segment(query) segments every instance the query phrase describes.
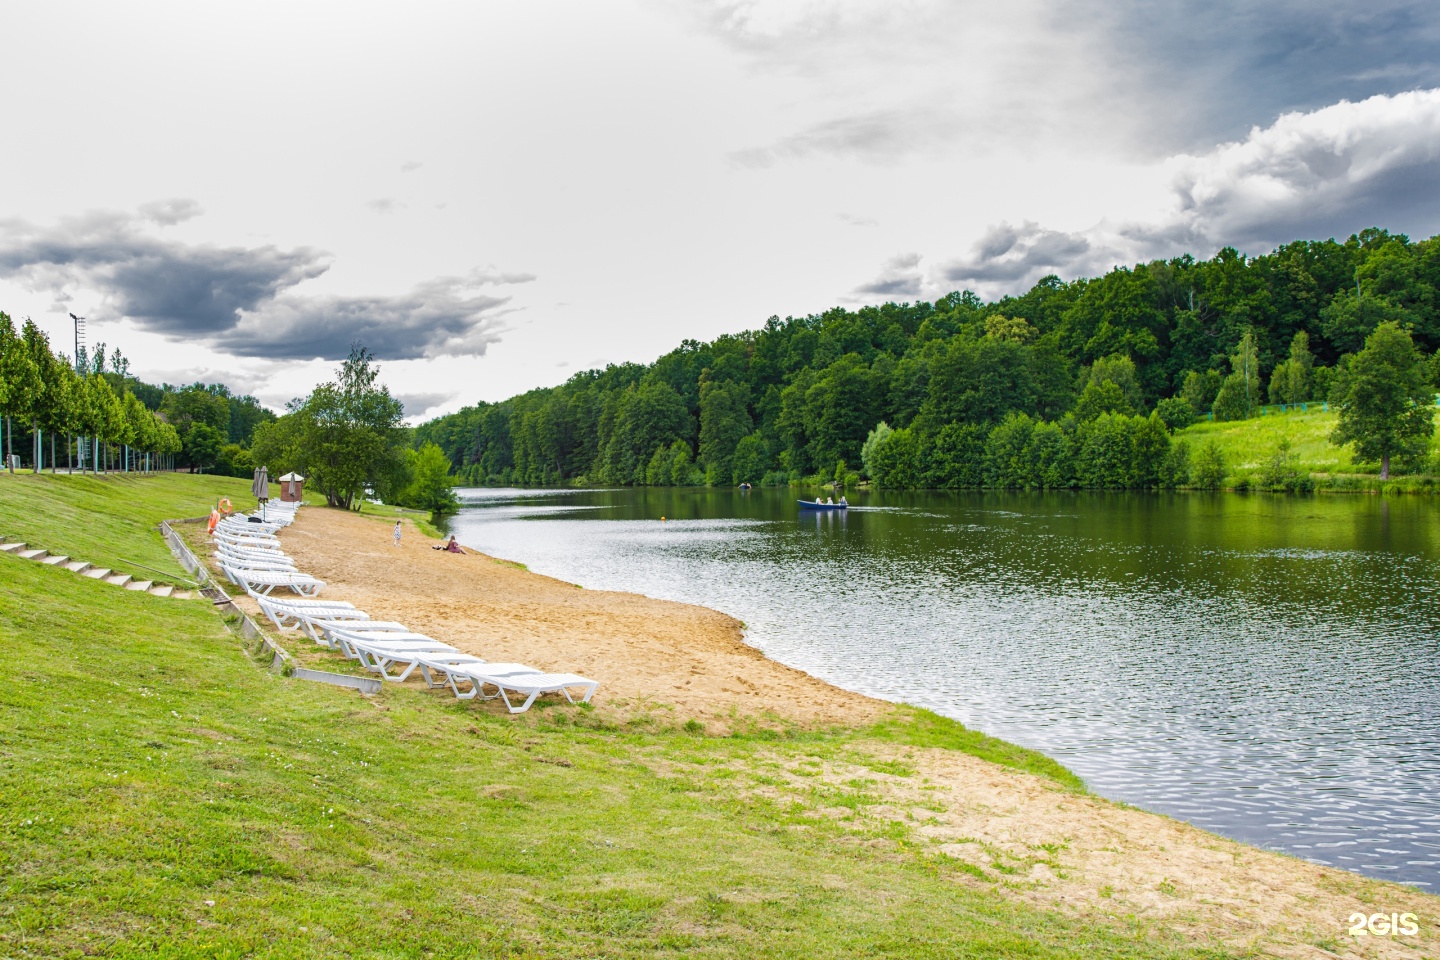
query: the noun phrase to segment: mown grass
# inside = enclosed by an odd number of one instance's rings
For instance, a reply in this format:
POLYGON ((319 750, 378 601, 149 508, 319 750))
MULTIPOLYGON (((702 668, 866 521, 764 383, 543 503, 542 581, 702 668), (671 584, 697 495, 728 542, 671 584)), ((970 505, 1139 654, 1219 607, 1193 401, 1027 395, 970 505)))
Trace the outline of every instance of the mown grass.
POLYGON ((888 776, 914 775, 893 759, 895 742, 948 747, 961 733, 912 711, 872 731, 723 737, 612 728, 581 708, 549 707, 518 719, 406 687, 388 687, 377 697, 279 677, 252 663, 209 608, 120 591, 16 558, 0 557, 0 640, 10 654, 11 673, 0 689, 0 955, 72 956, 715 957, 1216 957, 1146 921, 1083 921, 1043 909, 1010 894, 997 875, 935 854, 902 823, 867 813, 877 800, 864 784, 777 793, 768 770, 864 760, 888 776))
POLYGON ((248 481, 236 478, 170 473, 149 475, 117 474, 94 476, 19 472, 0 474, 0 536, 131 573, 126 560, 181 577, 183 571, 154 529, 162 519, 206 516, 220 497, 228 497, 236 510, 247 511, 256 506, 248 481))

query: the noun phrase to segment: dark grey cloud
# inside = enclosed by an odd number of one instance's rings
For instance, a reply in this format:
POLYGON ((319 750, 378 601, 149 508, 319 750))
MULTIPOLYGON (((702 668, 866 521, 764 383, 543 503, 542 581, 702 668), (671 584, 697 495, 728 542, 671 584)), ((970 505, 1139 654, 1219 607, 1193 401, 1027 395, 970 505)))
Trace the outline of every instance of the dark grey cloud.
MULTIPOLYGON (((78 296, 86 297, 84 311, 93 319, 128 319, 143 329, 175 339, 199 341, 235 355, 283 360, 344 358, 352 341, 361 340, 382 359, 411 359, 444 355, 480 355, 500 337, 503 317, 514 310, 509 298, 495 288, 532 281, 534 275, 478 269, 464 276, 437 277, 417 285, 407 293, 384 296, 305 296, 294 288, 328 270, 328 256, 312 248, 230 247, 185 244, 153 233, 156 213, 148 208, 137 214, 102 212, 64 219, 47 229, 16 220, 0 221, 0 276, 53 296, 58 309, 68 309, 78 296)), ((184 212, 186 202, 168 201, 162 211, 184 212)))
MULTIPOLYGON (((188 245, 147 232, 145 227, 156 219, 154 212, 134 214, 97 212, 61 219, 56 227, 42 228, 20 221, 0 221, 0 275, 19 281, 29 288, 54 293, 57 303, 70 303, 74 290, 88 288, 103 297, 105 315, 131 318, 147 329, 174 337, 214 335, 237 325, 241 311, 251 310, 304 280, 319 276, 329 267, 323 254, 307 247, 284 251, 272 246, 248 248, 188 245)), ((182 207, 174 201, 167 201, 173 210, 182 207)))
POLYGON ((938 272, 944 282, 953 285, 1004 283, 1036 278, 1049 273, 1070 270, 1094 253, 1091 242, 1083 235, 1046 229, 1033 222, 1026 222, 1018 226, 1003 223, 990 227, 976 245, 973 256, 949 262, 940 266, 938 272))
POLYGON ((809 3, 788 0, 691 0, 691 23, 746 59, 755 70, 814 81, 793 131, 731 153, 731 161, 754 168, 822 154, 886 163, 911 154, 932 154, 985 145, 1000 138, 1029 143, 1049 141, 1154 157, 1243 137, 1251 127, 1270 125, 1279 114, 1440 85, 1440 5, 1431 0, 1376 0, 1362 4, 1316 3, 1311 0, 1216 0, 1205 5, 1171 0, 1017 0, 1001 5, 982 0, 913 0, 902 5, 881 0, 809 3))
POLYGON ((898 300, 919 296, 924 286, 924 276, 920 266, 921 256, 916 253, 905 253, 892 258, 883 265, 880 274, 873 280, 857 288, 854 294, 863 299, 875 299, 898 300))
POLYGON ((259 305, 229 329, 208 338, 216 347, 234 354, 292 360, 344 358, 352 341, 360 340, 381 359, 415 359, 440 356, 480 356, 504 333, 503 318, 513 312, 510 296, 486 291, 495 284, 525 282, 534 278, 528 275, 509 275, 510 280, 479 273, 464 277, 441 277, 421 283, 405 294, 368 297, 319 296, 303 297, 287 295, 259 305))
POLYGON ((1108 54, 1129 61, 1118 75, 1144 89, 1157 144, 1189 150, 1219 139, 1242 138, 1251 126, 1270 124, 1277 115, 1294 111, 1311 111, 1344 99, 1353 101, 1440 85, 1440 5, 1430 0, 1374 0, 1364 3, 1317 3, 1312 0, 1271 0, 1265 3, 1225 0, 1207 4, 1131 1, 1094 10, 1108 19, 1108 54))
POLYGON ((411 393, 397 394, 396 398, 402 403, 404 416, 408 418, 417 418, 422 417, 428 412, 448 402, 458 395, 455 391, 443 393, 411 393))

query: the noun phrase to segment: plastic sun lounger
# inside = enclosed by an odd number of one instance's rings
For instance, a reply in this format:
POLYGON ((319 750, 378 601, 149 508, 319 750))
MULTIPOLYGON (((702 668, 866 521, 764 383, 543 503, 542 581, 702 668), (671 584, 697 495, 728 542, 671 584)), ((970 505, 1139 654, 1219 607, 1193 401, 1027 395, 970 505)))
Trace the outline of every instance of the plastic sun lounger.
POLYGON ((250 547, 254 550, 280 550, 279 537, 256 537, 246 534, 233 534, 226 530, 215 530, 215 544, 229 544, 233 547, 250 547))
POLYGON ((234 561, 238 563, 261 567, 268 565, 277 565, 290 568, 295 568, 294 560, 281 552, 272 552, 220 549, 215 552, 220 558, 234 561))
POLYGON ((247 592, 268 595, 277 587, 286 587, 303 596, 314 597, 324 586, 324 582, 303 573, 258 570, 229 566, 222 562, 221 567, 236 584, 245 588, 247 592))
POLYGON ((252 550, 248 547, 233 547, 229 544, 215 544, 215 553, 225 556, 236 558, 236 560, 258 560, 264 563, 295 563, 284 550, 252 550))
POLYGON ((348 633, 334 635, 343 645, 344 651, 367 669, 392 682, 403 682, 418 667, 420 656, 436 656, 455 657, 464 656, 456 648, 420 634, 396 633, 385 635, 359 635, 348 633), (388 668, 392 664, 402 664, 405 668, 397 675, 391 675, 388 668))
POLYGON ((223 566, 227 564, 240 568, 255 570, 264 570, 282 572, 298 572, 293 562, 288 560, 267 560, 221 553, 217 557, 223 566))
MULTIPOLYGON (((369 614, 356 609, 349 602, 337 601, 327 606, 325 601, 309 601, 305 607, 293 606, 294 601, 279 600, 263 595, 253 595, 267 616, 282 630, 302 630, 311 639, 323 647, 333 648, 333 644, 324 634, 324 628, 333 623, 345 622, 350 623, 369 622, 369 614)), ((406 629, 398 624, 392 624, 392 629, 406 629)))
POLYGON ((589 702, 599 685, 597 681, 571 674, 541 672, 516 664, 476 664, 472 665, 458 665, 449 674, 449 684, 458 699, 502 699, 509 712, 518 713, 528 710, 538 696, 544 693, 561 693, 571 705, 575 703, 569 687, 584 687, 585 691, 581 702, 589 702), (471 682, 471 690, 466 695, 460 692, 456 683, 457 678, 471 682), (526 696, 518 707, 512 702, 507 690, 526 696), (486 686, 496 687, 496 694, 485 695, 483 691, 486 686), (507 672, 506 667, 518 667, 522 669, 507 672))
POLYGON ((332 649, 340 649, 340 641, 330 633, 335 629, 342 629, 352 635, 382 640, 389 636, 412 633, 407 625, 392 621, 377 621, 364 617, 347 616, 345 611, 333 611, 339 616, 332 616, 332 611, 321 610, 307 613, 301 617, 301 629, 320 646, 332 649))
POLYGON ((369 621, 369 614, 355 608, 353 604, 345 601, 305 600, 293 597, 281 598, 250 592, 250 596, 257 601, 266 615, 279 629, 290 631, 301 629, 308 618, 321 618, 330 622, 343 620, 358 621, 369 621))
POLYGON ((218 542, 229 542, 258 545, 262 545, 266 548, 278 548, 282 545, 280 539, 272 534, 255 531, 243 531, 217 527, 211 537, 218 542))

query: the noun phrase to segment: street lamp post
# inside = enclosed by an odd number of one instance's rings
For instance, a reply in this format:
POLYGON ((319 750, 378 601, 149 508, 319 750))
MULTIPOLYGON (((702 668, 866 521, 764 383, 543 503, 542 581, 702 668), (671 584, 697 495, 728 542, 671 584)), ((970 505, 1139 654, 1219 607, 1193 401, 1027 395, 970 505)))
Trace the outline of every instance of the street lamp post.
MULTIPOLYGON (((76 373, 83 377, 84 373, 81 367, 80 351, 85 334, 85 318, 70 313, 69 315, 73 322, 74 328, 74 351, 73 360, 75 365, 76 373)), ((83 475, 85 467, 85 438, 81 436, 76 448, 78 463, 83 475)))

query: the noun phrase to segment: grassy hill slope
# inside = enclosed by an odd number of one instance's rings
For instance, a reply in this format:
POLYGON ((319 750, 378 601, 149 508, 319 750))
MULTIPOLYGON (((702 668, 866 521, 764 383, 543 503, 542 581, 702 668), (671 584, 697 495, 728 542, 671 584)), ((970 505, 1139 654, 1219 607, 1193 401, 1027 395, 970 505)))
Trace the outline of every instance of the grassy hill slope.
POLYGON ((220 497, 228 497, 237 510, 250 510, 257 504, 250 492, 250 482, 236 478, 161 472, 150 476, 123 474, 95 476, 19 472, 0 476, 0 536, 9 541, 21 540, 54 553, 65 553, 105 567, 127 569, 125 559, 176 575, 184 573, 154 529, 162 519, 206 516, 220 497))
MULTIPOLYGON (((1378 481, 1378 464, 1356 464, 1351 446, 1334 446, 1329 440, 1337 424, 1337 413, 1324 411, 1318 403, 1306 411, 1272 412, 1262 416, 1240 421, 1201 421, 1176 433, 1176 438, 1189 441, 1192 455, 1200 446, 1212 440, 1219 445, 1232 478, 1247 478, 1255 475, 1274 454, 1282 440, 1288 440, 1291 446, 1290 453, 1296 466, 1305 471, 1334 478, 1349 477, 1378 481)), ((1432 459, 1440 447, 1440 435, 1431 439, 1432 459)))

